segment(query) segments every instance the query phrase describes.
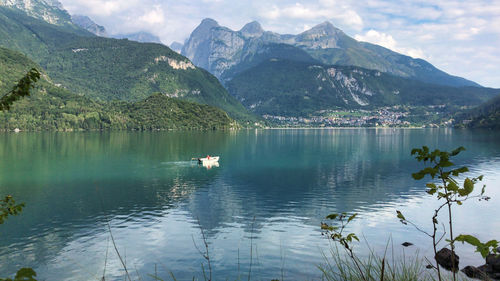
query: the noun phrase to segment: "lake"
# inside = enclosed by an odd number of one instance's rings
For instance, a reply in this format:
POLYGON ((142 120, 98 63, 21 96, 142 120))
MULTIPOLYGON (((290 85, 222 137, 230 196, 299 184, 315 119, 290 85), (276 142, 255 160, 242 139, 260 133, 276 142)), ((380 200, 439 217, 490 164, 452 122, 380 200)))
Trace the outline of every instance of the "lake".
MULTIPOLYGON (((474 131, 447 129, 293 129, 287 130, 246 130, 222 132, 102 132, 74 133, 24 133, 0 135, 0 195, 11 194, 27 206, 20 216, 10 218, 0 228, 0 276, 10 275, 21 267, 33 267, 41 280, 100 280, 104 273, 107 280, 123 279, 124 272, 113 246, 111 235, 133 279, 151 280, 147 275, 156 273, 166 281, 173 274, 179 280, 202 279, 202 264, 207 271, 207 263, 198 250, 204 251, 203 234, 208 245, 214 280, 247 279, 250 270, 251 280, 267 280, 284 277, 289 280, 318 280, 321 276, 317 266, 324 262, 322 252, 328 252, 332 244, 321 234, 320 223, 331 212, 358 212, 359 216, 348 229, 363 238, 354 250, 363 256, 367 251, 366 240, 374 251, 382 254, 389 241, 397 257, 415 254, 430 255, 432 247, 429 238, 398 221, 395 210, 401 210, 407 218, 427 229, 431 229, 431 218, 436 201, 425 193, 425 184, 431 180, 414 181, 410 174, 424 167, 410 156, 411 148, 423 146, 450 150, 459 146, 468 148, 456 160, 456 164, 470 166, 470 176, 483 175, 490 201, 470 200, 456 210, 455 232, 472 234, 483 240, 500 239, 500 221, 498 210, 500 203, 500 134, 492 131, 474 131), (193 157, 200 157, 208 154, 221 156, 219 167, 203 167, 189 161, 193 157), (400 244, 407 241, 416 245, 406 248, 400 244)), ((481 264, 481 258, 472 247, 459 244, 460 266, 481 264)))

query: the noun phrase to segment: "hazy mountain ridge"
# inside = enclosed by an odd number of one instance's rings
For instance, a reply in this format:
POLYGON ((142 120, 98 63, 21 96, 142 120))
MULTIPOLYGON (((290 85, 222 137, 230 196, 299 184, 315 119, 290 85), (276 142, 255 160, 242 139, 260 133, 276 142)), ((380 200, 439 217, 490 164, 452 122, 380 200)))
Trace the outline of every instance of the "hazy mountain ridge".
POLYGON ((259 47, 274 43, 288 44, 303 49, 321 63, 351 66, 357 66, 389 73, 399 76, 419 80, 424 82, 455 86, 478 86, 478 84, 468 80, 450 75, 436 68, 426 61, 399 54, 383 47, 368 43, 356 41, 327 21, 297 35, 283 35, 263 30, 258 22, 252 22, 244 26, 241 30, 237 31, 221 26, 214 19, 204 19, 191 35, 184 45, 181 53, 190 59, 196 65, 205 69, 220 78, 231 79, 223 74, 239 64, 245 62, 247 57, 259 52, 259 47))
POLYGON ((175 41, 171 43, 169 47, 173 50, 177 52, 177 53, 181 53, 183 46, 183 44, 179 42, 178 42, 175 41))
POLYGON ((104 37, 108 37, 109 36, 107 33, 106 29, 102 26, 97 24, 91 19, 87 16, 81 15, 72 15, 71 18, 72 22, 76 25, 98 36, 104 37))
POLYGON ((161 39, 157 36, 145 31, 141 31, 139 32, 127 34, 117 34, 110 36, 117 39, 128 39, 134 41, 145 43, 157 43, 162 44, 161 39))

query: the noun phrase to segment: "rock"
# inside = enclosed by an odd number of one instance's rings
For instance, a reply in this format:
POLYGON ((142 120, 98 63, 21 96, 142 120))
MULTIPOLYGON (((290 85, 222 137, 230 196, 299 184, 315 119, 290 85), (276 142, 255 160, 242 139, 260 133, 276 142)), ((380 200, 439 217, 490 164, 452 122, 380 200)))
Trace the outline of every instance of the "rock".
POLYGON ((435 257, 436 260, 439 265, 448 270, 450 270, 454 269, 454 271, 458 271, 459 265, 459 256, 455 253, 453 258, 452 252, 450 249, 444 248, 437 252, 437 253, 435 257))
POLYGON ((479 268, 472 266, 467 266, 461 270, 464 273, 469 277, 472 278, 481 279, 485 279, 486 275, 486 273, 482 270, 479 268))
MULTIPOLYGON (((491 278, 495 280, 500 280, 500 272, 496 270, 494 270, 491 264, 485 264, 476 268, 483 273, 483 276, 481 277, 472 277, 475 278, 481 278, 487 280, 491 280, 485 277, 487 277, 491 278)), ((462 270, 463 272, 467 274, 466 272, 462 270)))
POLYGON ((486 264, 491 265, 493 272, 500 273, 500 255, 492 254, 491 254, 486 257, 486 264))
POLYGON ((409 242, 405 242, 401 244, 403 245, 401 246, 408 247, 413 245, 413 244, 409 242))
POLYGON ((477 268, 483 272, 489 272, 491 271, 491 267, 486 264, 481 266, 480 266, 477 268))

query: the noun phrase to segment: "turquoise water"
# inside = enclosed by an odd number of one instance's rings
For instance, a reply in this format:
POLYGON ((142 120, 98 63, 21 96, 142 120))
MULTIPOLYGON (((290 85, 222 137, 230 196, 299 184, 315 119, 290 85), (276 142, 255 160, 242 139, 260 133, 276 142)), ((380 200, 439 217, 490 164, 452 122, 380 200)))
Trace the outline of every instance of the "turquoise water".
MULTIPOLYGON (((196 247, 204 251, 201 228, 208 241, 214 280, 247 279, 251 263, 251 280, 266 280, 284 277, 289 280, 317 280, 321 276, 316 266, 324 262, 321 252, 330 248, 329 242, 321 235, 319 224, 331 212, 359 212, 359 216, 350 229, 366 239, 374 250, 381 253, 391 237, 396 255, 419 253, 425 255, 430 253, 431 245, 426 236, 398 222, 395 215, 395 209, 403 211, 406 217, 428 229, 435 203, 425 192, 425 181, 415 182, 410 175, 421 167, 410 155, 411 148, 425 145, 447 149, 463 146, 469 149, 457 158, 457 163, 470 166, 472 175, 484 174, 490 201, 469 201, 456 212, 457 221, 455 233, 476 234, 481 240, 500 239, 500 220, 497 213, 500 202, 500 134, 490 131, 473 131, 441 129, 349 129, 309 130, 257 130, 230 132, 192 132, 36 133, 0 134, 0 194, 10 194, 27 205, 21 216, 10 218, 0 229, 0 276, 10 275, 19 267, 34 267, 41 280, 98 280, 105 272, 106 280, 123 280, 124 271, 111 243, 109 225, 117 247, 127 264, 133 279, 137 279, 137 272, 146 281, 156 270, 163 279, 169 279, 172 272, 180 281, 203 277, 201 263, 207 264, 196 247), (221 158, 219 167, 201 167, 189 161, 192 157, 218 154, 221 158), (400 243, 410 241, 416 246, 403 249, 400 243)), ((481 264, 481 259, 470 247, 459 245, 461 266, 481 264)), ((364 241, 356 247, 360 254, 367 253, 364 241)))

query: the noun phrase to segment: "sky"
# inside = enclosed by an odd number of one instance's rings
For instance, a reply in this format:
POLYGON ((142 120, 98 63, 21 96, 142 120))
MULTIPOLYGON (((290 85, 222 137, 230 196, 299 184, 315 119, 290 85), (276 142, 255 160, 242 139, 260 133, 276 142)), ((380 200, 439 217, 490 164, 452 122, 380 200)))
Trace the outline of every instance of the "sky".
POLYGON ((313 0, 306 1, 296 0, 255 0, 251 1, 231 0, 60 0, 70 13, 87 15, 97 23, 104 26, 110 34, 129 33, 140 31, 147 31, 160 37, 163 43, 168 45, 174 41, 183 42, 203 18, 213 18, 222 25, 238 31, 246 23, 256 20, 267 30, 280 33, 297 34, 325 21, 329 21, 348 35, 358 40, 374 43, 413 57, 425 59, 443 71, 472 80, 486 87, 500 88, 500 0, 406 0, 402 1, 390 0, 313 0))

